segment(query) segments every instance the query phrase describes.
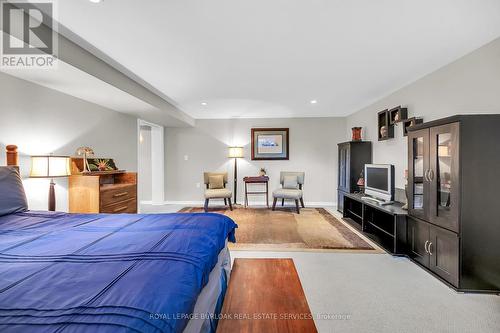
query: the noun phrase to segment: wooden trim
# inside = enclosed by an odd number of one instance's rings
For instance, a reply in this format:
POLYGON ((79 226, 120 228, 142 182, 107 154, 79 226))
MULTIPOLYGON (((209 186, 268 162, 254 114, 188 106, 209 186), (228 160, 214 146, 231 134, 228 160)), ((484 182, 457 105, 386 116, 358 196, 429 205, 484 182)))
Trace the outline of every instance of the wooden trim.
POLYGON ((289 128, 252 128, 251 131, 251 159, 254 160, 289 160, 290 151, 289 136, 289 128), (272 132, 279 131, 284 131, 286 134, 286 156, 284 157, 256 157, 255 154, 254 150, 255 140, 255 132, 257 132, 258 131, 270 131, 268 132, 274 131, 272 132))

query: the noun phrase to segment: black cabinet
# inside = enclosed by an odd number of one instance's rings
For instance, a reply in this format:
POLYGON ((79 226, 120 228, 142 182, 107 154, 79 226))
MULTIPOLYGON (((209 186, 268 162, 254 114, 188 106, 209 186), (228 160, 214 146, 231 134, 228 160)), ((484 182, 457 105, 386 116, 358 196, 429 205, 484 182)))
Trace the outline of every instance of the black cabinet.
POLYGON ((407 237, 407 253, 409 257, 423 265, 427 267, 429 266, 429 258, 427 250, 427 246, 429 241, 429 225, 427 224, 411 218, 408 218, 407 225, 408 234, 407 237))
POLYGON ((368 237, 389 253, 393 255, 405 255, 405 249, 407 233, 407 211, 402 209, 403 203, 395 203, 388 205, 381 205, 363 199, 363 195, 358 193, 344 195, 344 210, 343 214, 344 220, 368 237))
POLYGON ((500 293, 500 213, 497 194, 500 187, 500 178, 495 174, 500 168, 500 150, 498 144, 500 140, 500 115, 465 115, 446 118, 410 127, 408 138, 408 201, 407 256, 458 290, 480 292, 500 293))
POLYGON ((427 268, 454 286, 458 288, 459 239, 457 234, 426 222, 409 217, 408 219, 407 252, 410 258, 427 268))
POLYGON ((372 149, 371 142, 363 141, 352 141, 338 144, 338 186, 337 190, 338 198, 337 209, 341 212, 343 212, 343 195, 347 193, 353 193, 360 190, 356 183, 364 169, 364 165, 372 163, 372 149))

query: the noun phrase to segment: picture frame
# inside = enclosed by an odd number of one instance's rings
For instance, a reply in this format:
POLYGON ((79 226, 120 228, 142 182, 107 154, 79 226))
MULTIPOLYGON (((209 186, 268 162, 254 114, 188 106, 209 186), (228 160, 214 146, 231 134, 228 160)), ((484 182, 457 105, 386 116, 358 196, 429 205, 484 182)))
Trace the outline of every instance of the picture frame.
POLYGON ((289 128, 251 128, 251 160, 289 160, 289 128))

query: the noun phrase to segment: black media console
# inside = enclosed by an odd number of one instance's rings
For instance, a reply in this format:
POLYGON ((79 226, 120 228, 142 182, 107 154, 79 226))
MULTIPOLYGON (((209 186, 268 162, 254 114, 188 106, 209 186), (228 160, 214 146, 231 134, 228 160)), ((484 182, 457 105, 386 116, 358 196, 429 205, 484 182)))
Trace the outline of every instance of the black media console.
POLYGON ((362 198, 363 194, 344 194, 344 207, 343 214, 344 220, 368 237, 392 255, 406 255, 407 215, 407 211, 402 209, 403 204, 399 203, 395 203, 387 205, 381 205, 362 198))

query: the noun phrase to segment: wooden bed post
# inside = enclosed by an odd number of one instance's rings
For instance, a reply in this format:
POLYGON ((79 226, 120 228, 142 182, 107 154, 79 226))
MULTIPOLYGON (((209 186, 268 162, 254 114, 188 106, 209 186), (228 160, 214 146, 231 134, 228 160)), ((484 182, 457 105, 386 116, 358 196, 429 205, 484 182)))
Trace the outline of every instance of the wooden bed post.
POLYGON ((6 148, 6 154, 7 166, 18 166, 18 154, 17 149, 19 148, 15 145, 7 145, 6 148))

